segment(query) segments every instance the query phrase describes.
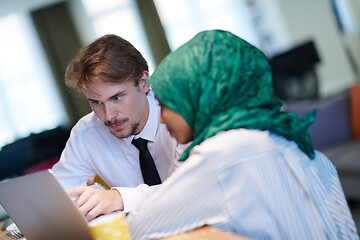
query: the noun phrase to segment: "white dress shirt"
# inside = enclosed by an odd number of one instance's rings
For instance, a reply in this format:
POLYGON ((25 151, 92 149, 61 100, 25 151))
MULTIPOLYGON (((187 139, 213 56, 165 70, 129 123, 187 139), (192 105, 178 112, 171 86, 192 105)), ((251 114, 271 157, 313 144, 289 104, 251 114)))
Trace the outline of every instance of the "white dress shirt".
POLYGON ((354 223, 342 190, 336 170, 332 163, 321 152, 316 152, 316 158, 312 160, 298 148, 295 143, 275 134, 271 134, 267 131, 238 129, 219 133, 215 136, 206 140, 192 150, 189 157, 183 165, 176 170, 174 174, 165 181, 155 194, 151 196, 129 215, 128 222, 133 240, 160 238, 194 229, 205 225, 209 225, 255 239, 359 239, 354 223))
POLYGON ((65 189, 72 188, 81 185, 85 185, 89 177, 97 174, 111 187, 115 187, 121 193, 124 203, 125 211, 129 211, 135 207, 145 198, 155 190, 156 186, 150 187, 144 184, 139 162, 139 151, 131 142, 134 137, 141 137, 149 141, 148 148, 153 158, 161 180, 163 181, 174 171, 175 165, 174 160, 177 153, 177 143, 169 134, 165 125, 159 122, 160 108, 156 100, 152 91, 150 91, 147 96, 149 104, 149 116, 144 128, 138 135, 129 137, 124 139, 119 139, 112 135, 109 130, 97 117, 93 112, 81 118, 72 130, 69 139, 58 163, 53 166, 53 172, 62 185, 65 189))

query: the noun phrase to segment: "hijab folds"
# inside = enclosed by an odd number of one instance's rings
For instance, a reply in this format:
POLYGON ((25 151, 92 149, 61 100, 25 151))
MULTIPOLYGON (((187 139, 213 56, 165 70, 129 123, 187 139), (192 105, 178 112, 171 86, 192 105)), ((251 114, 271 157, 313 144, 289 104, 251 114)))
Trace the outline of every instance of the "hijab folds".
POLYGON ((184 161, 188 156, 191 149, 196 145, 222 131, 241 128, 267 130, 282 136, 291 141, 295 141, 301 150, 311 158, 314 158, 314 150, 307 129, 315 119, 315 112, 305 115, 302 120, 295 114, 281 111, 282 102, 272 98, 272 76, 271 69, 265 56, 260 50, 238 37, 229 32, 220 30, 202 31, 188 42, 164 58, 148 81, 158 99, 170 108, 183 116, 189 125, 194 131, 194 140, 192 144, 181 156, 179 160, 184 161))

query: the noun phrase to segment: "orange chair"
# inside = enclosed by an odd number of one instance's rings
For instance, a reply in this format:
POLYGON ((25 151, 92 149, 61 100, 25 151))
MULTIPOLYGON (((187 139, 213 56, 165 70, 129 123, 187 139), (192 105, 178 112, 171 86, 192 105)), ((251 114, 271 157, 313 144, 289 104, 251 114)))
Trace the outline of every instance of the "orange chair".
POLYGON ((357 83, 353 84, 350 90, 350 105, 351 111, 350 109, 351 115, 352 137, 353 139, 357 139, 360 138, 360 83, 357 83))

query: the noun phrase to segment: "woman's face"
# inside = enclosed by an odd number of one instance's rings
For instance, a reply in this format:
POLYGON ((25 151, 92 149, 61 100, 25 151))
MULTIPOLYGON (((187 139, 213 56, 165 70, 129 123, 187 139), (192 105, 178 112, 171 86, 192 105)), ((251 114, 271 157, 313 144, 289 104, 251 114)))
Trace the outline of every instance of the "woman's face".
POLYGON ((187 123, 183 116, 164 105, 161 101, 158 100, 160 104, 161 108, 160 122, 166 124, 168 130, 171 136, 175 138, 179 144, 185 144, 193 140, 194 136, 194 134, 193 130, 187 123))

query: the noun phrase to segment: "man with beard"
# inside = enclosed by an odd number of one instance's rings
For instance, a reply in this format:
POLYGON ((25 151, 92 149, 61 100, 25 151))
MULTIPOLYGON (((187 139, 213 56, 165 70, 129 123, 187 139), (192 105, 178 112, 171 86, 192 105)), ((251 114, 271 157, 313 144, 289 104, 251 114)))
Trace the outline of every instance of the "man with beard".
POLYGON ((179 155, 176 141, 169 134, 164 124, 159 123, 160 108, 146 80, 149 75, 148 66, 145 60, 135 47, 125 40, 115 35, 105 35, 80 51, 78 55, 69 66, 66 72, 66 81, 68 85, 82 92, 88 99, 93 111, 79 120, 72 130, 68 141, 59 161, 53 168, 53 172, 70 196, 78 196, 75 203, 88 220, 92 219, 100 215, 119 210, 127 212, 136 207, 140 202, 154 191, 175 169, 174 156, 179 155), (143 168, 137 144, 132 141, 136 139, 140 139, 147 147, 153 159, 151 163, 155 170, 149 176, 143 168), (86 182, 97 174, 111 187, 109 191, 86 186, 86 182))

